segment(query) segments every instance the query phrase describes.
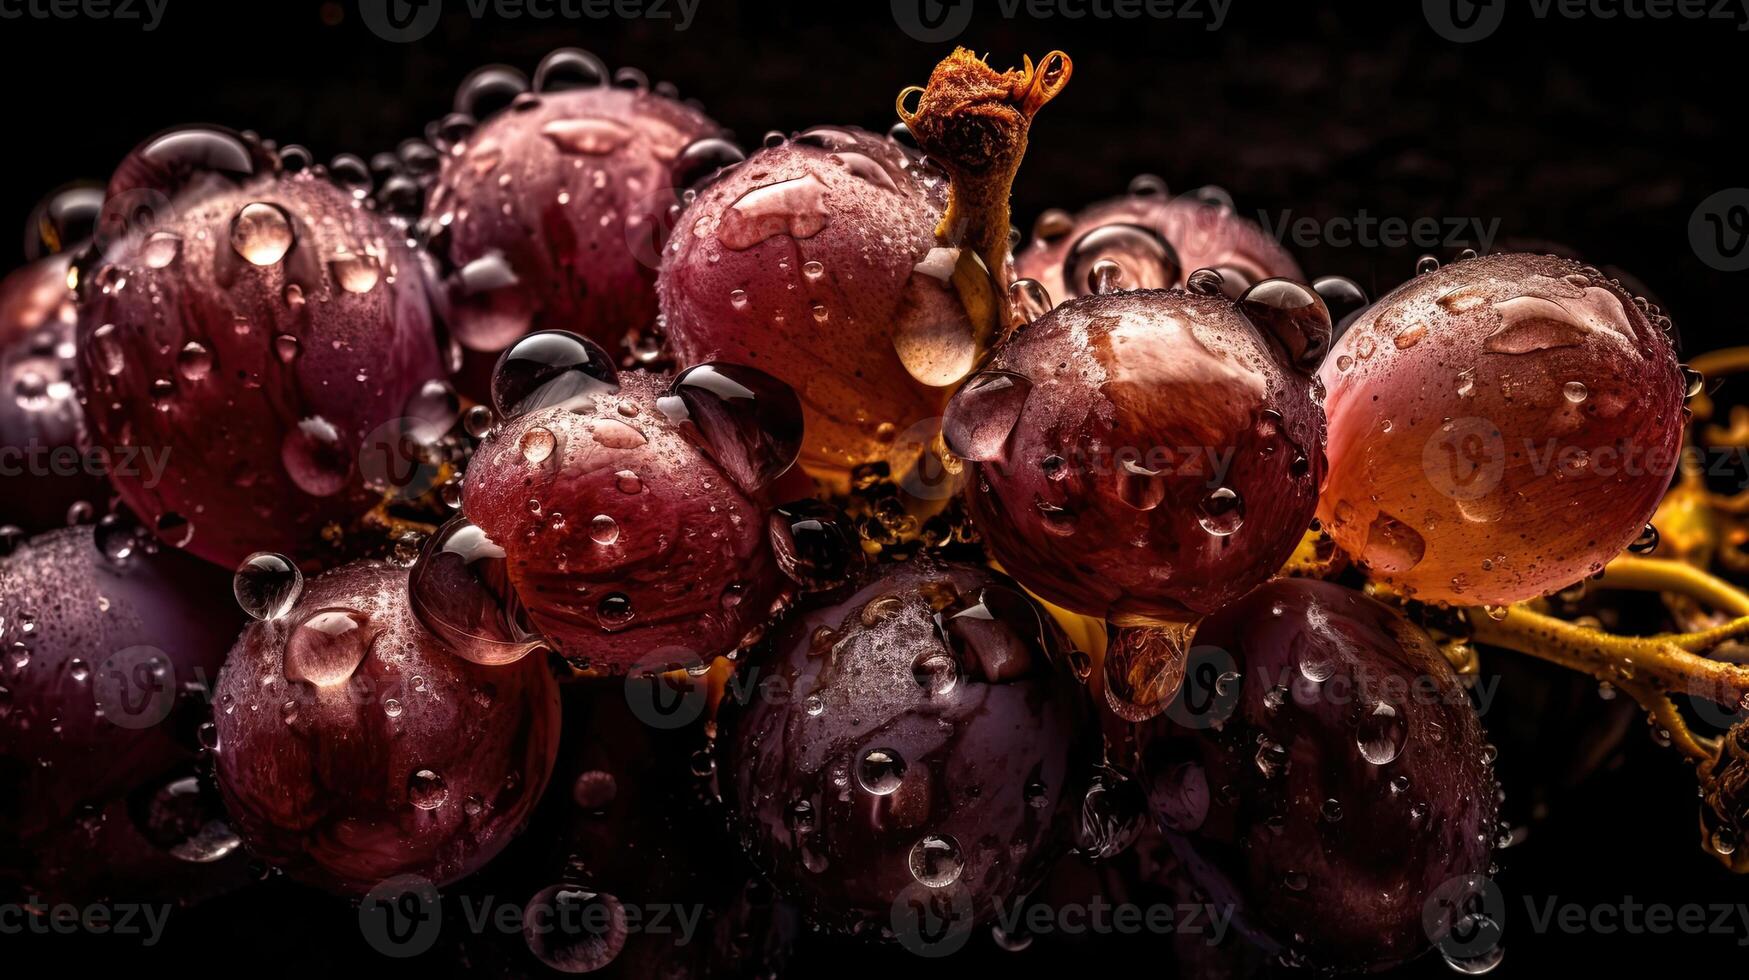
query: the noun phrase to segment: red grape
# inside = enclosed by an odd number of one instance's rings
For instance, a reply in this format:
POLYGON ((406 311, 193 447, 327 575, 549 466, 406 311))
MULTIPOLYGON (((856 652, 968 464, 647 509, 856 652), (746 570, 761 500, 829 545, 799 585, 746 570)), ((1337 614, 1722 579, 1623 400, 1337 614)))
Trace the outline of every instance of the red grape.
POLYGON ((501 69, 496 76, 478 75, 458 98, 458 109, 480 116, 482 124, 452 147, 425 208, 425 227, 438 258, 450 272, 446 284, 452 333, 465 348, 495 353, 532 330, 559 328, 581 331, 613 351, 632 332, 649 329, 658 313, 653 284, 660 251, 681 195, 692 182, 742 156, 714 122, 695 108, 644 88, 607 87, 604 68, 590 56, 568 50, 551 55, 537 76, 536 92, 517 95, 510 107, 487 119, 482 107, 469 104, 482 88, 480 79, 500 81, 490 89, 501 97, 517 80, 501 69))
MULTIPOLYGON (((480 608, 493 609, 493 596, 512 601, 511 623, 521 614, 567 659, 617 670, 694 665, 730 651, 768 616, 783 579, 768 540, 763 490, 795 460, 799 420, 793 393, 767 375, 734 365, 702 365, 675 378, 638 371, 617 374, 600 348, 577 335, 549 332, 529 336, 507 351, 493 383, 503 421, 475 454, 466 476, 464 518, 502 557, 475 563, 475 577, 506 579, 515 596, 485 578, 478 587, 428 591, 416 580, 416 603, 430 598, 431 620, 468 620, 436 609, 460 594, 476 594, 480 608)), ((428 550, 426 558, 459 570, 463 563, 428 550)), ((513 642, 516 630, 506 626, 486 631, 513 642)))
POLYGON ((992 556, 1039 596, 1079 613, 1129 622, 1185 619, 1215 611, 1260 583, 1287 558, 1310 522, 1323 469, 1323 421, 1307 371, 1328 340, 1330 325, 1322 303, 1308 288, 1285 280, 1268 280, 1253 287, 1238 304, 1224 296, 1174 290, 1119 291, 1071 300, 1016 332, 952 399, 943 422, 949 450, 972 463, 966 500, 992 556))
POLYGON ((950 279, 961 261, 976 266, 970 252, 939 248, 934 230, 945 208, 946 181, 941 173, 921 165, 895 141, 855 129, 820 127, 761 150, 703 190, 681 217, 666 250, 658 286, 669 344, 682 364, 719 360, 758 366, 788 383, 800 397, 806 422, 802 461, 811 470, 828 474, 889 457, 899 432, 939 414, 945 389, 971 369, 988 328, 972 321, 950 279))
POLYGON ((379 562, 356 562, 311 580, 289 614, 249 625, 233 649, 216 686, 217 779, 239 834, 255 853, 308 882, 345 892, 362 892, 397 874, 419 874, 440 885, 471 873, 502 849, 525 820, 552 772, 560 732, 557 686, 542 657, 498 667, 479 666, 448 653, 415 619, 406 599, 407 571, 379 562))
POLYGON ((193 759, 190 731, 177 730, 217 671, 242 619, 227 598, 227 575, 170 549, 149 554, 140 537, 108 524, 59 529, 29 540, 0 561, 0 698, 0 768, 5 774, 3 828, 21 837, 59 828, 78 806, 105 804, 193 759))
POLYGON ((1141 729, 1145 777, 1154 811, 1174 851, 1213 901, 1236 904, 1236 926, 1255 942, 1293 962, 1328 969, 1381 969, 1416 956, 1442 937, 1424 921, 1425 905, 1459 879, 1486 873, 1495 836, 1496 790, 1483 730, 1462 686, 1428 636, 1389 607, 1332 583, 1287 579, 1269 582, 1201 623, 1190 656, 1193 671, 1178 705, 1141 729))
POLYGON ((1158 178, 1140 177, 1133 183, 1129 194, 1089 206, 1073 215, 1060 211, 1047 212, 1034 224, 1032 244, 1015 255, 1015 275, 1040 282, 1051 298, 1058 301, 1095 292, 1088 280, 1097 262, 1110 259, 1122 268, 1121 286, 1126 289, 1183 286, 1191 272, 1210 267, 1222 272, 1225 287, 1234 297, 1252 284, 1268 278, 1304 279, 1294 258, 1257 224, 1235 213, 1230 200, 1168 195, 1158 178))
MULTIPOLYGON (((113 473, 116 490, 168 542, 231 568, 254 551, 308 552, 331 523, 345 529, 380 497, 365 485, 382 477, 360 464, 372 444, 401 438, 400 420, 427 381, 442 376, 418 259, 382 219, 314 171, 259 177, 244 186, 181 194, 152 224, 131 230, 93 261, 80 280, 79 377, 94 440, 104 445, 146 449, 166 460, 164 472, 113 473)), ((130 162, 117 172, 117 182, 145 165, 130 162)))
POLYGON ((1330 535, 1377 577, 1425 601, 1503 605, 1559 590, 1595 572, 1641 534, 1674 473, 1686 417, 1684 378, 1659 315, 1592 268, 1551 256, 1503 254, 1459 261, 1415 278, 1380 300, 1353 322, 1322 367, 1328 398, 1330 472, 1318 513, 1330 535))
POLYGON ((71 507, 82 502, 89 509, 106 500, 107 484, 103 477, 106 460, 87 453, 84 418, 75 387, 73 295, 67 284, 69 259, 60 255, 36 261, 0 281, 0 489, 0 524, 11 524, 31 533, 66 525, 71 507))
POLYGON ((739 700, 726 703, 723 740, 725 792, 744 845, 780 888, 797 898, 812 922, 843 929, 894 926, 895 904, 913 891, 941 898, 978 920, 1037 883, 1066 840, 1098 741, 1089 701, 1069 670, 1067 643, 1052 620, 1005 577, 980 567, 920 560, 870 570, 841 592, 824 594, 787 620, 753 659, 739 700))

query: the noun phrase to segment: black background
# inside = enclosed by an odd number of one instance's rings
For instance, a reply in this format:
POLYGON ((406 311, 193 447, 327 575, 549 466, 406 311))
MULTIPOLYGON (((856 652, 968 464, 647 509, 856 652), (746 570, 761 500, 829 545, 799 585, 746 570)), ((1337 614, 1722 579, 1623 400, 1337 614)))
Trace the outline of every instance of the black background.
MULTIPOLYGON (((1741 341, 1746 276, 1711 269, 1690 246, 1689 217, 1708 194, 1747 183, 1740 148, 1749 37, 1736 21, 1537 18, 1516 2, 1493 37, 1456 45, 1431 30, 1419 2, 1312 5, 1235 0, 1219 31, 1205 20, 1002 17, 997 0, 973 0, 977 15, 958 40, 1004 65, 1060 47, 1075 58, 1074 82, 1040 117, 1016 191, 1016 220, 1025 228, 1044 207, 1073 207, 1120 192, 1135 173, 1160 173, 1175 190, 1211 183, 1226 187, 1243 213, 1328 219, 1358 216, 1498 221, 1497 248, 1517 241, 1555 244, 1632 274, 1675 319, 1690 353, 1741 341)), ((470 18, 465 0, 451 0, 439 27, 417 43, 388 43, 365 28, 355 3, 170 1, 159 29, 85 18, 0 20, 0 90, 6 94, 0 261, 18 263, 26 214, 43 194, 72 178, 101 178, 140 139, 178 122, 214 122, 309 146, 320 157, 390 148, 450 109, 454 86, 473 66, 502 61, 530 71, 546 50, 572 44, 674 83, 752 146, 764 131, 838 122, 885 129, 899 88, 921 82, 952 42, 924 43, 905 33, 888 3, 743 3, 703 0, 688 31, 669 20, 470 18)), ((1643 955, 1743 964, 1749 926, 1734 915, 1727 935, 1536 934, 1523 897, 1593 905, 1749 902, 1749 883, 1730 876, 1698 848, 1694 779, 1676 753, 1654 747, 1635 719, 1598 774, 1552 799, 1548 817, 1501 857, 1509 908, 1505 963, 1495 975, 1626 966, 1643 955)), ((1484 718, 1496 735, 1509 802, 1565 779, 1574 743, 1596 744, 1568 715, 1520 697, 1484 718)), ((1422 251, 1449 257, 1473 239, 1435 248, 1293 247, 1309 274, 1350 274, 1377 294, 1409 276, 1422 251)), ((190 966, 274 975, 289 967, 266 949, 228 950, 213 936, 223 956, 190 966)), ((1064 966, 1044 954, 1000 961, 1017 974, 1064 966)), ((856 958, 817 965, 805 975, 858 972, 856 958)), ((1436 956, 1411 972, 1449 975, 1436 956)), ((179 955, 202 949, 205 939, 183 935, 179 955)), ((1602 706, 1580 689, 1580 718, 1602 706)), ((1171 975, 1165 950, 1146 973, 1171 975)), ((1095 969, 1135 970, 1113 958, 1095 969)))

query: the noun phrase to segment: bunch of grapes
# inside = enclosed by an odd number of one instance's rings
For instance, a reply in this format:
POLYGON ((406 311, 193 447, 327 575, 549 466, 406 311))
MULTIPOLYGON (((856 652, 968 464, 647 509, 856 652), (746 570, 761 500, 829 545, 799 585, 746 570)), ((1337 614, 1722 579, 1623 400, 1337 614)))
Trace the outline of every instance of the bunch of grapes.
POLYGON ((172 882, 183 902, 244 886, 237 861, 345 896, 373 896, 394 882, 526 889, 529 910, 589 912, 580 931, 535 930, 466 953, 495 971, 778 972, 809 944, 1025 949, 1027 939, 989 926, 1016 903, 1063 888, 1070 868, 1162 881, 1235 910, 1229 960, 1347 971, 1381 970, 1438 949, 1469 973, 1498 963, 1498 950, 1453 952, 1483 913, 1433 915, 1491 872, 1501 827, 1493 751, 1465 687, 1480 651, 1529 653, 1609 682, 1636 699, 1706 779, 1708 846, 1735 866, 1745 739, 1691 731, 1672 695, 1733 704, 1749 692, 1749 671, 1705 656, 1749 630, 1749 598, 1702 568, 1731 531, 1704 487, 1672 482, 1699 376, 1678 364, 1667 316, 1595 267, 1553 256, 1507 253, 1433 260, 1376 302, 1339 276, 1313 279, 1216 187, 1176 196, 1152 176, 1078 213, 1047 211, 1022 247, 1008 208, 1035 115, 1071 81, 1064 53, 1001 72, 961 48, 901 98, 891 132, 823 124, 745 152, 691 100, 577 49, 554 52, 528 77, 500 65, 468 77, 450 114, 390 153, 317 162, 306 149, 212 127, 183 127, 144 141, 101 187, 71 186, 32 215, 34 262, 0 283, 0 434, 8 465, 0 514, 0 881, 40 895, 145 894, 172 882), (1618 637, 1572 615, 1575 582, 1666 593, 1673 630, 1618 637), (632 932, 628 905, 684 898, 711 902, 708 942, 682 951, 632 932), (1661 548, 1650 523, 1662 504, 1689 533, 1661 548))

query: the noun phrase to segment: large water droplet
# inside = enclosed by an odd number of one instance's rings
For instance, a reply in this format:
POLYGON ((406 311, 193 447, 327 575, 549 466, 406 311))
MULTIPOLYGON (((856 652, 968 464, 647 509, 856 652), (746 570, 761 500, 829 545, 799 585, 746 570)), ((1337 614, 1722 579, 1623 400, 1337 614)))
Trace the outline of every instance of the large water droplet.
POLYGON ((943 419, 943 437, 950 452, 963 459, 980 462, 994 461, 1002 458, 1009 437, 1018 422, 1032 387, 1030 381, 1018 374, 996 371, 986 371, 972 378, 950 400, 943 419))
POLYGON ((410 606, 421 623, 456 654, 475 663, 494 665, 515 662, 545 644, 529 623, 509 581, 505 552, 481 529, 461 517, 456 517, 429 538, 413 568, 408 586, 410 606))
POLYGON ((920 838, 910 851, 908 864, 914 879, 919 883, 931 888, 940 888, 948 886, 958 880, 964 868, 964 860, 958 843, 952 836, 931 834, 920 838))
POLYGON ((779 234, 798 239, 810 238, 825 228, 829 220, 825 186, 813 173, 800 177, 768 184, 746 192, 725 211, 716 232, 719 240, 725 247, 734 250, 746 250, 779 234))
POLYGON ((802 433, 801 406, 795 392, 786 384, 760 370, 740 365, 711 363, 689 368, 676 378, 668 395, 660 399, 657 406, 671 422, 690 425, 711 455, 742 488, 754 492, 772 483, 792 466, 799 455, 802 433))
POLYGON ((295 241, 291 221, 283 210, 275 204, 256 202, 244 206, 233 218, 230 229, 230 243, 236 253, 255 266, 272 266, 281 261, 291 249, 295 241))
POLYGON ((856 771, 858 782, 865 791, 878 796, 887 796, 897 791, 902 784, 906 768, 905 760, 894 750, 887 748, 873 748, 864 752, 858 762, 856 771))
POLYGON ((289 680, 306 682, 319 687, 330 687, 347 681, 365 658, 377 634, 365 613, 345 608, 331 608, 314 611, 294 626, 287 639, 284 657, 284 675, 289 680))
POLYGON ((1176 285, 1182 273, 1182 265, 1172 246, 1151 229, 1136 224, 1114 223, 1097 227, 1084 234, 1073 243, 1065 259, 1064 275, 1066 287, 1072 296, 1084 296, 1094 293, 1092 285, 1095 266, 1104 261, 1113 262, 1122 273, 1118 286, 1125 289, 1167 288, 1176 285))
POLYGON ((286 556, 268 552, 258 552, 247 557, 236 570, 233 581, 233 591, 239 605, 246 614, 257 620, 275 619, 288 613, 301 597, 304 581, 301 570, 286 556))
POLYGON ((352 468, 351 456, 334 426, 320 416, 313 416, 300 421, 282 440, 281 459, 286 472, 300 489, 313 496, 324 497, 338 493, 346 487, 352 468))
POLYGON ((492 395, 499 417, 507 419, 552 407, 569 407, 618 390, 618 376, 610 357, 599 345, 578 335, 564 331, 543 331, 520 339, 500 357, 492 377, 492 395))

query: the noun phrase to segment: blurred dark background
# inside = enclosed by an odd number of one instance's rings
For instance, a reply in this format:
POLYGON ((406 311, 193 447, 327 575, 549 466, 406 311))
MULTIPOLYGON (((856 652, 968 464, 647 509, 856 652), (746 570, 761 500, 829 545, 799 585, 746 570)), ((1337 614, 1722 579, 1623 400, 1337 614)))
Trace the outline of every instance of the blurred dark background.
MULTIPOLYGON (((1628 272, 1674 317, 1689 354, 1746 340, 1734 299, 1749 273, 1722 271, 1732 257, 1692 243, 1691 218, 1710 195, 1747 183, 1736 139, 1749 115, 1742 93, 1749 13, 1735 20, 1534 17, 1528 3, 1476 7, 1505 17, 1489 37, 1467 44, 1448 40, 1419 2, 1314 5, 1232 1, 1217 29, 1211 0, 1176 4, 1183 17, 1094 17, 1112 6, 1085 0, 1003 11, 1003 0, 961 0, 962 6, 873 3, 790 4, 700 0, 685 31, 676 0, 659 5, 668 18, 471 16, 469 0, 451 0, 428 35, 402 44, 373 34, 358 2, 167 3, 160 24, 87 18, 0 18, 0 85, 8 96, 6 178, 0 196, 0 261, 20 263, 26 215, 43 194, 74 178, 100 179, 140 139, 179 122, 214 122, 309 146, 318 156, 389 149, 450 109, 455 84, 474 66, 501 61, 530 71, 545 51, 573 44, 676 85, 752 146, 765 131, 839 122, 886 129, 898 89, 919 82, 955 41, 988 53, 999 67, 1061 47, 1075 59, 1069 91, 1041 115, 1016 191, 1016 219, 1024 229, 1045 207, 1073 207, 1120 192, 1136 173, 1159 173, 1175 191, 1217 183, 1253 218, 1354 222, 1362 217, 1438 221, 1437 241, 1370 246, 1288 239, 1309 274, 1349 274, 1376 295, 1408 277, 1421 253, 1448 258, 1464 247, 1554 246, 1628 272), (972 14, 954 40, 932 40, 920 11, 947 18, 972 14)), ((1500 858, 1509 910, 1501 975, 1627 965, 1651 954, 1742 958, 1749 916, 1734 911, 1721 934, 1539 933, 1524 900, 1614 907, 1634 903, 1749 905, 1749 883, 1729 875, 1699 849, 1694 778, 1676 753, 1654 747, 1638 718, 1599 699, 1590 685, 1537 676, 1511 679, 1485 718, 1499 745, 1509 807, 1526 819, 1536 797, 1546 816, 1500 858), (1532 792, 1570 782, 1588 753, 1597 770, 1575 788, 1532 792), (1597 735, 1614 724, 1620 743, 1597 735)), ((1039 949, 994 963, 1018 974, 1085 963, 1098 945, 1061 956, 1039 949)), ((208 957, 213 950, 192 918, 161 952, 208 957)), ((305 961, 305 954, 238 965, 268 975, 305 961)), ((802 975, 857 973, 861 960, 835 958, 802 975)), ((253 916, 247 903, 220 914, 224 931, 253 916)), ((1434 955, 1408 972, 1437 977, 1450 971, 1434 955)), ((1174 970, 1166 942, 1155 973, 1174 970)), ((295 902, 254 911, 295 915, 295 902)), ((26 10, 26 0, 4 0, 0 12, 26 10)), ((1146 944, 1126 943, 1126 956, 1149 955, 1146 944)), ((286 924, 317 944, 318 930, 286 924)))

